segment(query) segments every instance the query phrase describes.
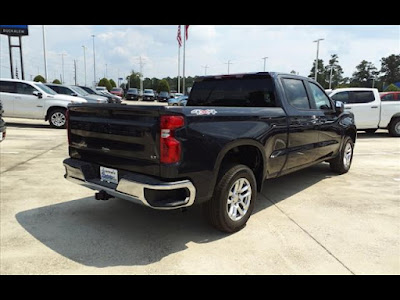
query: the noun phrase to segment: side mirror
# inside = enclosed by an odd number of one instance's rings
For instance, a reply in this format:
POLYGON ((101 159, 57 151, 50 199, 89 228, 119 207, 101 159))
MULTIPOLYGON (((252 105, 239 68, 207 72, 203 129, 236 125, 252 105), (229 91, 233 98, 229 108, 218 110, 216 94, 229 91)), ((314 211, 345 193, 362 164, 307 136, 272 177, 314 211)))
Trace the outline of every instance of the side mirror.
POLYGON ((70 94, 72 95, 70 96, 74 96, 77 97, 78 95, 78 94, 74 92, 70 94))
POLYGON ((344 112, 344 103, 340 101, 335 101, 335 110, 337 114, 338 115, 339 115, 344 112))
POLYGON ((32 93, 33 95, 39 97, 37 98, 41 99, 43 95, 41 92, 37 91, 33 91, 32 93))

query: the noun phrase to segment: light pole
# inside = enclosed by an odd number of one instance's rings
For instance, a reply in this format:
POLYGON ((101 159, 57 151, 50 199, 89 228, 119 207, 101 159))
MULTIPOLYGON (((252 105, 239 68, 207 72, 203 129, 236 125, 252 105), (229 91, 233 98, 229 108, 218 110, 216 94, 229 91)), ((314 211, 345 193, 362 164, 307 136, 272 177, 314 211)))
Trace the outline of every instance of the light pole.
POLYGON ((317 77, 318 63, 319 46, 319 42, 323 40, 325 40, 321 38, 319 39, 318 39, 312 42, 316 42, 317 44, 317 51, 315 65, 315 81, 317 81, 317 77))
POLYGON ((229 61, 226 63, 224 63, 228 65, 228 73, 227 73, 229 76, 230 69, 230 65, 231 63, 232 65, 231 60, 227 60, 229 61))
POLYGON ((331 67, 330 70, 330 76, 329 85, 329 89, 331 89, 332 75, 332 70, 337 67, 334 65, 329 66, 331 67))
POLYGON ((91 35, 93 39, 93 51, 94 67, 94 86, 96 86, 96 73, 95 58, 95 40, 94 42, 95 35, 91 35))
POLYGON ((202 66, 205 70, 205 74, 203 75, 207 75, 207 68, 209 68, 209 67, 207 64, 206 66, 202 66))
POLYGON ((59 54, 62 56, 62 78, 61 83, 63 84, 65 82, 64 73, 64 55, 67 55, 64 53, 59 54))
POLYGON ((264 57, 262 58, 264 61, 264 73, 266 69, 266 59, 269 57, 264 57))
POLYGON ((83 46, 84 54, 84 66, 85 82, 85 86, 87 85, 86 78, 86 46, 83 45, 82 48, 83 46))
POLYGON ((45 33, 45 29, 43 24, 42 26, 43 42, 44 61, 45 73, 45 77, 46 81, 48 80, 47 71, 47 67, 46 50, 46 46, 45 33))

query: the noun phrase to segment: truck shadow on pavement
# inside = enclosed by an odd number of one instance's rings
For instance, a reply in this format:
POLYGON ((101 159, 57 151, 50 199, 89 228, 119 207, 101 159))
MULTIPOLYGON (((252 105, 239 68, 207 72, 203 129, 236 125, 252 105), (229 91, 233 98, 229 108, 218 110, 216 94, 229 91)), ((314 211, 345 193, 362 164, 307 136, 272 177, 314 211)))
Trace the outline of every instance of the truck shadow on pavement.
MULTIPOLYGON (((171 254, 187 249, 186 244, 192 242, 200 244, 215 241, 230 235, 217 231, 206 223, 202 215, 201 206, 195 206, 184 212, 179 210, 169 211, 160 211, 137 205, 124 200, 114 199, 107 201, 97 201, 92 197, 84 198, 38 208, 18 213, 16 218, 20 225, 34 237, 45 245, 61 255, 81 264, 101 268, 112 266, 146 265, 159 261, 171 254)), ((321 164, 305 170, 279 178, 266 181, 262 194, 269 198, 258 197, 253 215, 280 201, 285 199, 326 178, 334 175, 327 164, 321 164)))

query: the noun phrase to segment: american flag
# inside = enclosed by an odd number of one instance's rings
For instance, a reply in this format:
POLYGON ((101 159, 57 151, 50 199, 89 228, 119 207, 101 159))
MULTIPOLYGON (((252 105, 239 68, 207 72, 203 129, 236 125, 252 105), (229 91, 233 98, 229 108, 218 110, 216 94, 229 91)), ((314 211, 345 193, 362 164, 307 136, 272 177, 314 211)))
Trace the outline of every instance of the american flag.
POLYGON ((188 38, 188 29, 190 25, 185 25, 185 35, 186 41, 188 38))
POLYGON ((181 31, 181 25, 178 25, 177 40, 180 48, 182 46, 181 31))

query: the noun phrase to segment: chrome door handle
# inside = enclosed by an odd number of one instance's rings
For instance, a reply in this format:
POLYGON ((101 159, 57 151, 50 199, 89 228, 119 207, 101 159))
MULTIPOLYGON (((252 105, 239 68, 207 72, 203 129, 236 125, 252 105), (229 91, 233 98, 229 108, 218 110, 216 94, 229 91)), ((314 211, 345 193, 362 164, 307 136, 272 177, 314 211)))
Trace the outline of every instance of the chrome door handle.
POLYGON ((370 108, 378 108, 378 106, 373 106, 370 108))
POLYGON ((35 107, 42 107, 44 106, 38 105, 35 107))

